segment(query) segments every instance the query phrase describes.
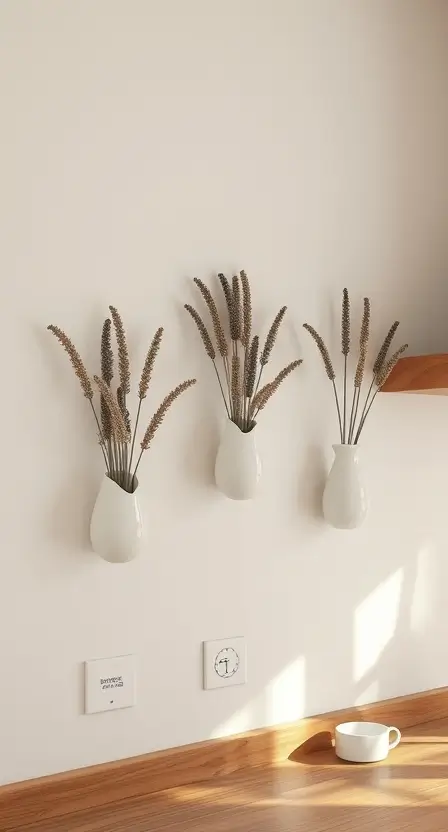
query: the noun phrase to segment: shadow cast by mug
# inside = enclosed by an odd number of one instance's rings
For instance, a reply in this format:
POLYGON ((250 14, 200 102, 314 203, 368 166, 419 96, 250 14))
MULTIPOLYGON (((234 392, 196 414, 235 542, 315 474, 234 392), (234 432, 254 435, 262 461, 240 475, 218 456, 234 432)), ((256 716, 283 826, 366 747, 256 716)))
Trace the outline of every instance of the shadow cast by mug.
POLYGON ((288 758, 292 762, 305 763, 308 765, 313 763, 311 756, 316 754, 318 752, 324 752, 333 751, 333 738, 330 731, 321 731, 306 740, 291 753, 288 758))

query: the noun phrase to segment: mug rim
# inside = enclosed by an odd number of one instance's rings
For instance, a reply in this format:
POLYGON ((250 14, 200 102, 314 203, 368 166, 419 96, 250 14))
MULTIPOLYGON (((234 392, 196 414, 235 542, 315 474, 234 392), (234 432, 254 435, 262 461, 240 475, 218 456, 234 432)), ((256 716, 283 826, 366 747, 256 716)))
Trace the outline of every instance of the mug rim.
POLYGON ((360 738, 358 737, 373 738, 379 736, 386 731, 390 731, 390 726, 381 723, 373 722, 364 722, 353 721, 349 722, 341 723, 335 727, 335 731, 345 737, 349 737, 360 738), (376 734, 367 733, 361 730, 358 730, 354 733, 349 733, 346 729, 352 726, 374 726, 375 728, 384 729, 376 734))

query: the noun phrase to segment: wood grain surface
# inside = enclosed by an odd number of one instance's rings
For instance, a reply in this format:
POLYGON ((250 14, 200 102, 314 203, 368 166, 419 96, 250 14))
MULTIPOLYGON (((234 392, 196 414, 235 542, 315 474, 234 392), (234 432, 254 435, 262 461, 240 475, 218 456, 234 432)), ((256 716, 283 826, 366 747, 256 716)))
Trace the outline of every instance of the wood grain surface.
POLYGON ((130 799, 53 819, 37 820, 20 828, 25 832, 299 832, 439 832, 448 832, 448 718, 406 730, 401 745, 382 763, 366 765, 348 764, 338 760, 330 743, 319 751, 304 753, 295 762, 287 761, 263 767, 255 767, 195 784, 181 786, 155 794, 130 799))
MULTIPOLYGON (((395 725, 401 729, 418 724, 448 717, 448 688, 444 688, 305 719, 293 724, 250 732, 238 736, 165 751, 2 787, 0 791, 0 832, 29 828, 49 832, 54 829, 63 832, 66 815, 100 809, 100 817, 106 816, 105 806, 133 798, 137 807, 153 793, 196 784, 211 779, 215 781, 240 770, 296 765, 303 754, 331 752, 329 744, 334 727, 339 722, 354 719, 372 720, 395 725), (37 820, 43 825, 36 827, 37 820)), ((105 825, 91 828, 132 831, 151 827, 105 825)), ((86 832, 90 826, 78 827, 86 832)))
POLYGON ((448 354, 432 354, 434 355, 407 356, 400 359, 397 363, 380 392, 408 392, 435 393, 448 396, 448 354))

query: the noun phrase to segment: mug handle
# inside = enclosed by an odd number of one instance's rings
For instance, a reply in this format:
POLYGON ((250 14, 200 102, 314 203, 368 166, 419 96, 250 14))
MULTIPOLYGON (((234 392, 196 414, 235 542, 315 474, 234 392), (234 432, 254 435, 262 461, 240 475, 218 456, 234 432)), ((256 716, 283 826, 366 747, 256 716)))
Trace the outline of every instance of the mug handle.
POLYGON ((398 746, 399 743, 401 739, 401 733, 399 729, 393 726, 389 727, 389 734, 393 731, 397 733, 397 738, 393 741, 389 743, 389 750, 391 750, 398 746))

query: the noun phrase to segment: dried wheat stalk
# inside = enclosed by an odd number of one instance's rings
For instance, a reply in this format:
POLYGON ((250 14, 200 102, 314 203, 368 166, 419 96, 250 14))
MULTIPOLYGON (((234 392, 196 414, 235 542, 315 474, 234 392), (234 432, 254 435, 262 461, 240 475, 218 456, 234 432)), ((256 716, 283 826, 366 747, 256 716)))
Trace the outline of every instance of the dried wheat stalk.
POLYGON ((359 355, 354 378, 354 385, 352 405, 348 436, 348 443, 351 444, 355 428, 359 405, 362 384, 364 377, 370 329, 370 319, 371 307, 369 297, 364 298, 364 307, 360 333, 359 348, 359 355))
POLYGON ((138 394, 140 401, 146 397, 154 366, 157 355, 159 351, 164 330, 163 327, 159 327, 154 336, 146 356, 139 385, 138 394))
POLYGON ((398 361, 402 355, 408 348, 409 344, 404 344, 394 353, 388 361, 383 364, 383 366, 377 376, 376 381, 378 389, 382 388, 398 361))
MULTIPOLYGON (((390 328, 381 346, 374 363, 372 372, 373 376, 364 403, 359 423, 360 425, 357 434, 359 436, 367 415, 373 403, 375 397, 378 390, 374 390, 375 385, 378 389, 383 385, 378 385, 378 380, 387 360, 387 355, 393 339, 399 325, 399 321, 395 321, 390 328)), ((401 348, 403 352, 405 350, 401 348)))
POLYGON ((254 393, 258 360, 259 340, 259 336, 254 336, 251 343, 247 364, 247 375, 245 387, 246 398, 251 399, 254 393))
POLYGON ((355 388, 360 388, 363 382, 370 330, 370 321, 371 307, 369 298, 365 297, 364 300, 364 308, 360 334, 359 351, 359 356, 355 374, 354 384, 355 388))
POLYGON ((212 321, 219 353, 224 359, 228 354, 228 347, 224 331, 213 296, 207 286, 198 278, 194 278, 194 281, 198 287, 206 303, 210 313, 212 321))
POLYGON ((303 360, 295 360, 282 369, 275 378, 261 389, 254 398, 251 407, 251 416, 255 418, 258 412, 264 408, 270 398, 278 389, 281 384, 293 370, 301 366, 303 360))
POLYGON ((310 334, 315 342, 320 352, 324 364, 325 370, 330 381, 334 381, 336 377, 334 369, 329 352, 322 338, 312 326, 307 323, 303 324, 303 326, 310 334))
POLYGON ((118 402, 113 395, 110 389, 104 381, 95 374, 93 378, 97 385, 104 399, 109 410, 112 432, 115 438, 118 442, 127 443, 129 440, 129 436, 126 425, 125 419, 121 410, 118 402))
POLYGON ((113 376, 113 354, 111 344, 111 319, 107 318, 104 322, 102 331, 101 344, 101 374, 103 379, 108 386, 110 386, 113 376))
POLYGON ((343 395, 343 441, 345 443, 347 423, 347 361, 350 349, 350 302, 347 288, 344 288, 343 292, 341 330, 341 341, 342 353, 344 357, 343 395))
POLYGON ((342 314, 341 331, 342 353, 344 356, 348 356, 350 351, 350 302, 347 288, 343 288, 342 314))
MULTIPOLYGON (((58 327, 51 325, 47 328, 54 333, 68 354, 85 396, 89 401, 96 422, 107 475, 125 490, 133 491, 134 479, 130 475, 132 460, 132 452, 129 460, 128 448, 131 437, 131 422, 125 396, 130 386, 130 367, 123 324, 115 307, 110 307, 112 319, 117 336, 119 355, 119 370, 120 382, 115 395, 110 387, 113 377, 113 354, 111 346, 111 320, 107 318, 103 325, 101 341, 101 377, 95 375, 93 378, 100 394, 103 429, 100 425, 93 402, 94 389, 78 352, 66 334, 58 327)), ((164 329, 158 328, 146 357, 139 386, 139 411, 147 391, 162 335, 164 329)), ((165 410, 159 409, 157 416, 162 419, 165 411, 176 397, 196 380, 190 380, 171 394, 164 403, 165 410)), ((134 446, 138 423, 137 417, 132 440, 132 450, 134 446)))
POLYGON ((54 325, 50 325, 46 328, 53 333, 62 345, 68 354, 76 375, 80 383, 84 395, 89 401, 95 420, 98 432, 100 445, 106 465, 108 471, 108 464, 105 447, 105 440, 95 408, 93 402, 93 396, 94 394, 93 387, 85 367, 78 352, 70 339, 63 330, 54 325))
POLYGON ((248 350, 250 342, 252 325, 252 305, 250 284, 246 272, 241 269, 240 276, 242 286, 243 308, 243 315, 242 344, 248 350))
POLYGON ((233 420, 238 424, 241 418, 241 400, 242 386, 240 378, 241 366, 240 356, 234 354, 232 357, 231 372, 231 411, 233 415, 233 420))
MULTIPOLYGON (((101 354, 101 375, 106 384, 109 386, 113 378, 113 354, 111 346, 111 321, 108 317, 104 322, 102 330, 100 356, 101 354)), ((111 427, 109 410, 102 395, 100 398, 100 405, 101 421, 104 439, 107 441, 111 439, 112 432, 111 427)))
POLYGON ((347 432, 346 409, 346 395, 347 359, 350 349, 350 306, 348 292, 345 288, 343 292, 341 337, 344 360, 344 408, 342 421, 336 384, 336 378, 334 368, 327 348, 323 340, 313 327, 308 324, 304 324, 305 329, 309 332, 317 345, 322 357, 327 375, 332 383, 336 402, 341 439, 341 443, 357 444, 376 395, 401 356, 408 346, 402 346, 388 361, 387 354, 399 324, 397 320, 391 326, 385 338, 373 365, 373 377, 369 388, 358 421, 358 411, 362 385, 364 380, 367 354, 370 332, 371 306, 369 298, 364 298, 364 304, 359 343, 359 351, 353 385, 354 385, 351 413, 347 432))
POLYGON ((195 322, 204 345, 205 350, 209 358, 214 362, 216 355, 214 347, 207 329, 198 312, 189 304, 185 304, 184 307, 189 313, 195 322))
POLYGON ((117 389, 117 402, 124 420, 125 425, 128 437, 130 437, 131 433, 131 426, 130 415, 128 410, 126 406, 125 397, 121 385, 117 389))
POLYGON ((227 309, 230 332, 230 336, 232 339, 233 302, 233 296, 231 288, 228 279, 221 272, 218 276, 224 295, 226 303, 227 309))
MULTIPOLYGON (((204 298, 212 319, 215 335, 223 362, 224 378, 222 382, 215 360, 215 351, 205 324, 195 310, 187 304, 185 308, 195 320, 207 353, 212 360, 228 416, 244 432, 250 431, 255 424, 251 416, 253 412, 253 402, 257 394, 263 369, 268 362, 276 340, 280 326, 286 311, 286 307, 282 307, 271 326, 262 352, 259 359, 259 339, 257 335, 251 338, 252 328, 252 301, 250 283, 245 271, 241 270, 239 275, 234 275, 230 284, 224 274, 220 273, 218 277, 225 297, 229 322, 231 349, 219 345, 225 335, 213 296, 203 282, 196 278, 195 282, 204 298), (258 361, 260 365, 257 379, 258 361)), ((277 384, 272 383, 274 393, 283 377, 280 373, 280 379, 277 384)))
POLYGON ((374 401, 378 393, 386 381, 392 371, 403 354, 408 348, 408 344, 404 344, 393 354, 389 360, 383 362, 382 368, 374 379, 376 386, 376 390, 369 400, 368 396, 366 402, 355 438, 355 445, 358 441, 361 433, 363 429, 368 415, 372 407, 374 401))
POLYGON ((280 326, 288 307, 283 306, 277 314, 268 333, 265 344, 260 357, 260 365, 265 366, 268 362, 276 340, 280 326))
POLYGON ((122 319, 117 309, 113 306, 109 306, 117 340, 118 350, 118 357, 120 384, 125 396, 130 393, 130 363, 126 337, 122 319))
POLYGON ((381 370, 385 361, 388 352, 395 334, 397 330, 399 325, 399 321, 395 321, 390 328, 381 346, 373 366, 373 373, 376 378, 381 370))
POLYGON ((241 296, 239 280, 238 276, 234 275, 232 279, 232 315, 230 323, 231 329, 231 337, 233 341, 237 341, 241 339, 242 333, 242 319, 241 296))
POLYGON ((148 449, 152 441, 157 430, 160 426, 167 412, 175 400, 190 387, 196 383, 196 379, 188 379, 180 384, 167 395, 153 416, 146 430, 143 438, 141 442, 141 449, 134 472, 132 476, 132 483, 134 483, 137 471, 144 451, 148 449))
POLYGON ((63 330, 54 325, 50 325, 46 328, 53 333, 65 349, 70 359, 76 375, 78 377, 84 396, 91 401, 93 397, 93 388, 90 379, 80 356, 73 343, 63 330))

